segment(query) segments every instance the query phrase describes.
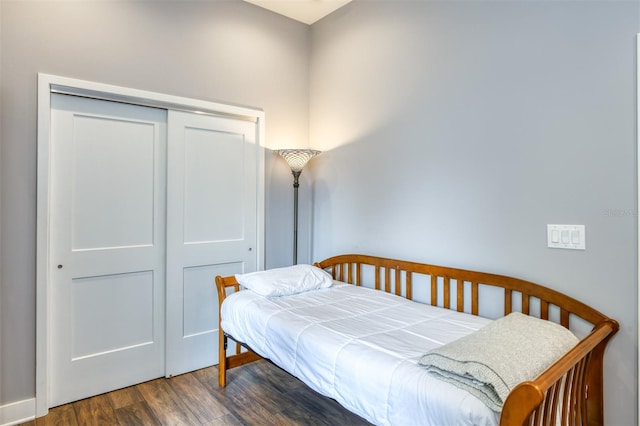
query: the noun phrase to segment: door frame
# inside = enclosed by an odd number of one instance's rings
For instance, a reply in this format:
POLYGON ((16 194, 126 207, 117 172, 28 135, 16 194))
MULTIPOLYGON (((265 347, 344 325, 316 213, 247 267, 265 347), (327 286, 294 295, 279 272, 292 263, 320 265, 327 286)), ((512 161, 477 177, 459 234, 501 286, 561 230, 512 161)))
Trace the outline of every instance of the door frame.
POLYGON ((258 269, 264 269, 264 240, 265 230, 264 197, 265 113, 260 109, 194 99, 64 77, 39 73, 38 78, 37 137, 37 203, 36 294, 36 418, 46 415, 49 409, 50 359, 50 313, 49 240, 50 192, 51 94, 58 93, 166 109, 229 117, 255 122, 257 129, 256 139, 257 145, 257 198, 256 202, 257 232, 256 256, 258 269))

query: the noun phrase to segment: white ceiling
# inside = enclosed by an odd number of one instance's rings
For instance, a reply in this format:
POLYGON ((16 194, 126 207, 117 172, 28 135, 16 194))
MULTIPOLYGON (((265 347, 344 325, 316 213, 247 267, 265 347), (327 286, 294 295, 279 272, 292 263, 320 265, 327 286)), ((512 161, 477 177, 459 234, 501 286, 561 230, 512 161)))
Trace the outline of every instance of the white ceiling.
POLYGON ((270 10, 296 20, 310 25, 329 14, 350 2, 352 0, 243 0, 245 1, 270 10))

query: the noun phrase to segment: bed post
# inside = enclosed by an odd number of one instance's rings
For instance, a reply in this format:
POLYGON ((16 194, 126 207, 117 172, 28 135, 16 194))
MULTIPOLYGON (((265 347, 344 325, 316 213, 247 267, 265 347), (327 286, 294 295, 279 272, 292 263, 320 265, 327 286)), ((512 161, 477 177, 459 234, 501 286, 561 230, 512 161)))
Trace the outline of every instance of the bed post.
POLYGON ((518 426, 527 424, 530 417, 535 408, 539 406, 544 399, 544 393, 536 383, 529 381, 519 384, 510 392, 504 404, 500 419, 500 426, 518 426))
POLYGON ((587 401, 586 410, 587 426, 604 425, 603 398, 603 366, 604 346, 600 344, 592 351, 589 363, 586 381, 587 391, 587 401))
POLYGON ((234 292, 240 291, 240 286, 234 276, 226 277, 216 276, 215 280, 218 296, 218 311, 219 325, 218 330, 219 338, 218 342, 219 346, 218 350, 219 358, 218 372, 219 378, 218 382, 220 387, 226 387, 226 374, 229 369, 242 365, 256 361, 262 358, 248 348, 246 352, 241 352, 241 344, 236 341, 236 347, 235 354, 227 356, 228 339, 230 338, 235 341, 233 336, 227 335, 223 329, 221 323, 221 308, 227 294, 227 288, 232 287, 234 292))
POLYGON ((604 425, 604 353, 608 342, 619 328, 619 323, 612 319, 607 319, 602 322, 609 323, 613 332, 604 339, 592 350, 586 379, 587 393, 587 399, 586 416, 588 425, 604 425))
POLYGON ((219 329, 219 363, 218 367, 219 373, 219 378, 218 382, 220 387, 226 387, 226 377, 227 363, 226 354, 227 338, 223 331, 221 327, 219 329))
POLYGON ((224 283, 222 277, 218 276, 215 278, 218 295, 218 311, 219 327, 218 332, 219 341, 218 354, 219 358, 218 371, 219 372, 218 376, 219 387, 226 387, 226 380, 227 360, 226 356, 227 338, 221 325, 221 312, 220 308, 226 296, 226 292, 224 283))

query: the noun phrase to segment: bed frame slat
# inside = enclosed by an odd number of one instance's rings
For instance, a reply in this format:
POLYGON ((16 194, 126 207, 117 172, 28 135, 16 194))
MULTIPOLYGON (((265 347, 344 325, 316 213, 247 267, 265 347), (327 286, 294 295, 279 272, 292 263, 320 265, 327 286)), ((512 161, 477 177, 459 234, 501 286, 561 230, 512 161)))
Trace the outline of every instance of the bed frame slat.
POLYGON ((549 318, 549 303, 543 300, 541 300, 541 304, 540 309, 541 310, 540 317, 542 319, 548 320, 549 318))
POLYGON ((443 280, 444 304, 444 308, 449 309, 451 308, 450 303, 450 277, 444 275, 443 280))
POLYGON ((477 281, 473 281, 471 287, 472 311, 471 309, 472 316, 473 315, 479 315, 478 301, 479 295, 479 284, 477 281))
POLYGON ((438 277, 437 276, 432 274, 431 277, 431 305, 433 306, 437 306, 437 281, 438 277))
POLYGON ((385 269, 384 278, 384 291, 387 293, 391 293, 390 280, 391 282, 390 275, 390 269, 391 268, 387 267, 383 269, 385 269))
POLYGON ((505 289, 504 294, 504 314, 505 316, 511 313, 512 313, 512 291, 509 289, 505 289))
POLYGON ((574 373, 573 369, 566 372, 566 378, 562 381, 566 389, 563 396, 562 405, 562 411, 561 418, 564 421, 568 422, 570 418, 570 409, 571 393, 570 388, 572 381, 572 377, 574 373))
POLYGON ((544 414, 542 417, 541 425, 549 424, 553 424, 553 417, 556 415, 558 407, 558 398, 560 394, 559 390, 561 386, 559 383, 555 383, 548 392, 550 393, 550 398, 544 402, 544 414))
POLYGON ((529 315, 530 313, 529 308, 530 310, 530 296, 526 294, 522 293, 521 292, 522 298, 522 302, 521 300, 522 306, 522 311, 520 311, 524 314, 529 315))
POLYGON ((459 312, 463 312, 464 310, 464 282, 461 280, 457 280, 456 296, 457 300, 457 311, 459 312))
POLYGON ((561 314, 560 319, 560 324, 567 328, 569 328, 570 313, 568 310, 561 308, 560 313, 561 314))

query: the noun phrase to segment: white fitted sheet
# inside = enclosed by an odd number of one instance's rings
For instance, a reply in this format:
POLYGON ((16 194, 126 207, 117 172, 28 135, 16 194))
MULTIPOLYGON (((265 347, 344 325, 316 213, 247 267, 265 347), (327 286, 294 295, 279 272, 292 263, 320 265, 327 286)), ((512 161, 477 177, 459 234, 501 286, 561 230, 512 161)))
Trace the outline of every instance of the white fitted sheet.
POLYGON ((331 288, 278 298, 266 298, 247 290, 234 293, 226 298, 222 306, 222 328, 230 335, 299 379, 318 392, 334 399, 346 408, 375 424, 404 426, 417 425, 497 425, 500 416, 471 394, 430 375, 417 362, 426 352, 477 330, 492 320, 418 303, 388 293, 336 282, 331 288))

